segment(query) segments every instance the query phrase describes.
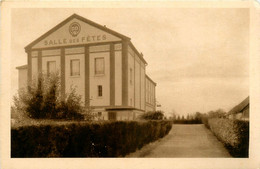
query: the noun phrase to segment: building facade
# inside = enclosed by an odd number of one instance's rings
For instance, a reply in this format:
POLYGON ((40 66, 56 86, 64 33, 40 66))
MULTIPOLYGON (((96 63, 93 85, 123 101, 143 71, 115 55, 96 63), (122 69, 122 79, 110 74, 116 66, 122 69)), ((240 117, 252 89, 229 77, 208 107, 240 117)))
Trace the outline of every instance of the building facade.
POLYGON ((146 75, 146 69, 147 63, 144 58, 142 53, 139 53, 129 38, 106 27, 93 22, 78 15, 74 14, 25 47, 28 62, 27 65, 16 67, 19 71, 19 88, 25 87, 38 77, 38 73, 46 73, 59 72, 61 80, 61 95, 63 96, 70 91, 72 86, 76 87, 76 92, 81 95, 83 101, 86 106, 91 106, 95 112, 97 112, 100 119, 109 120, 132 120, 137 118, 139 114, 149 111, 154 111, 156 106, 155 93, 155 89, 156 83, 146 75))

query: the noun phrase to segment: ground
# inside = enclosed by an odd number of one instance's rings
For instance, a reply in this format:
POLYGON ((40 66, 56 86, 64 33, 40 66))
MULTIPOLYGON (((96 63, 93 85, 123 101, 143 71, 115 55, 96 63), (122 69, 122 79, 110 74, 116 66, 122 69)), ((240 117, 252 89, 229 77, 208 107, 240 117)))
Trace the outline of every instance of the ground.
POLYGON ((224 147, 222 143, 218 141, 216 137, 212 134, 213 133, 209 130, 202 124, 185 125, 181 124, 180 125, 174 124, 172 128, 168 135, 161 139, 155 142, 149 144, 145 146, 141 149, 135 152, 128 155, 127 157, 173 157, 189 158, 192 157, 231 157, 228 152, 224 147))

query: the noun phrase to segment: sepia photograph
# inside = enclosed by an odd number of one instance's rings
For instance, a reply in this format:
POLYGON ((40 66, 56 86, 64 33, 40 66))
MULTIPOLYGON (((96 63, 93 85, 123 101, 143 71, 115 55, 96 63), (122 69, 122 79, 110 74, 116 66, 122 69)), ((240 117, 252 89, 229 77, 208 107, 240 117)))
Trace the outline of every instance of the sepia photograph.
POLYGON ((250 60, 250 8, 246 7, 221 8, 217 7, 151 7, 146 6, 138 7, 92 7, 84 6, 75 8, 43 7, 22 7, 9 9, 10 61, 9 67, 10 75, 10 101, 8 105, 10 112, 6 112, 10 118, 9 128, 10 159, 72 159, 130 159, 196 159, 235 159, 248 160, 253 157, 249 149, 252 145, 251 126, 250 60))
POLYGON ((187 9, 61 9, 13 9, 12 14, 12 87, 14 95, 11 111, 11 157, 129 157, 146 157, 248 157, 249 131, 249 9, 187 9))

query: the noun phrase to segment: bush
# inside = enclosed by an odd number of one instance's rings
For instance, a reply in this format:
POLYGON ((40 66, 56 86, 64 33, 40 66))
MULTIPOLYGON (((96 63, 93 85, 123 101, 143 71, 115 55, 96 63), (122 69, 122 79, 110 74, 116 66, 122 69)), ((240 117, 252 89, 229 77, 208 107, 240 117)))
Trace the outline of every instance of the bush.
POLYGON ((213 118, 208 120, 208 123, 211 130, 216 136, 225 146, 233 157, 248 157, 249 139, 249 122, 245 121, 234 120, 219 118, 213 118))
POLYGON ((202 123, 204 124, 206 128, 210 129, 208 122, 209 118, 208 115, 204 114, 203 115, 201 119, 202 123))
POLYGON ((208 113, 202 114, 201 119, 202 123, 204 124, 206 128, 210 129, 210 127, 208 123, 209 119, 214 118, 226 118, 227 113, 223 110, 222 109, 218 109, 214 111, 209 111, 208 113))
POLYGON ((60 77, 56 74, 52 74, 48 76, 43 74, 38 76, 37 83, 34 81, 31 86, 29 86, 27 90, 20 90, 17 96, 14 97, 14 106, 12 107, 13 111, 17 114, 24 114, 30 118, 37 119, 65 119, 69 120, 73 119, 80 120, 84 119, 83 113, 85 113, 85 109, 82 105, 81 98, 76 92, 75 88, 71 88, 71 92, 63 98, 61 97, 60 86, 60 77))
POLYGON ((180 119, 178 120, 174 120, 173 123, 176 124, 201 124, 202 123, 200 119, 199 120, 197 119, 180 119))
POLYGON ((164 113, 161 111, 153 111, 155 112, 151 111, 146 113, 145 113, 141 115, 141 119, 148 120, 163 120, 164 117, 164 113))
POLYGON ((12 128, 11 133, 11 157, 122 157, 134 151, 138 148, 139 149, 144 145, 163 137, 168 134, 172 126, 170 121, 139 121, 141 122, 132 121, 124 122, 120 121, 112 122, 108 121, 101 123, 93 123, 81 122, 66 124, 58 124, 34 126, 35 125, 12 128))
POLYGON ((198 112, 191 114, 187 114, 186 117, 183 115, 182 116, 178 115, 174 115, 173 118, 173 123, 176 124, 201 124, 202 122, 202 114, 199 112, 198 112))

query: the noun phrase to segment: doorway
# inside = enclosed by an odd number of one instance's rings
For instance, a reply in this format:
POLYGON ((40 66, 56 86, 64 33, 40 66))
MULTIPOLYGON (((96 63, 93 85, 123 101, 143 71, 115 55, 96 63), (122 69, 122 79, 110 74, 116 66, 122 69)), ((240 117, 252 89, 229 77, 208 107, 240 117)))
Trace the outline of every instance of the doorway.
POLYGON ((116 120, 117 114, 117 112, 108 112, 108 120, 116 120))

